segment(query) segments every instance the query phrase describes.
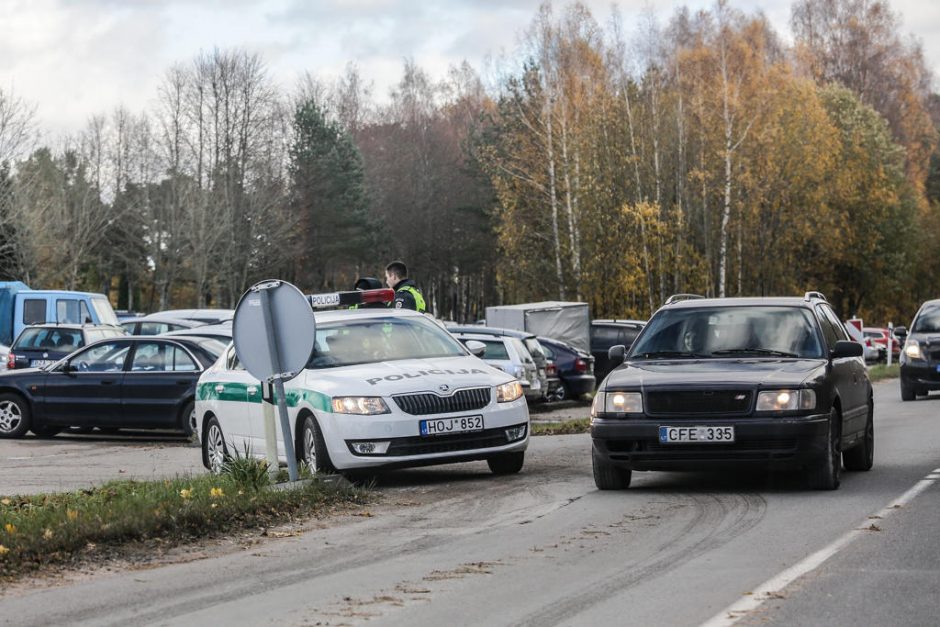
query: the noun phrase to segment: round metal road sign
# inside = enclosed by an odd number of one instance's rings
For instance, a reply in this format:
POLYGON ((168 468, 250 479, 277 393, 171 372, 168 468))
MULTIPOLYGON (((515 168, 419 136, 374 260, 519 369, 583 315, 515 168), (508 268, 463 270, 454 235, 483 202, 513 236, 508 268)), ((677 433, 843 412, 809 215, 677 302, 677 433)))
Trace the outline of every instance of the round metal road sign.
POLYGON ((313 311, 306 298, 298 288, 284 281, 268 280, 255 284, 242 296, 235 310, 233 325, 233 340, 238 358, 248 372, 261 381, 270 381, 274 379, 289 380, 301 372, 310 358, 314 346, 316 325, 313 311))

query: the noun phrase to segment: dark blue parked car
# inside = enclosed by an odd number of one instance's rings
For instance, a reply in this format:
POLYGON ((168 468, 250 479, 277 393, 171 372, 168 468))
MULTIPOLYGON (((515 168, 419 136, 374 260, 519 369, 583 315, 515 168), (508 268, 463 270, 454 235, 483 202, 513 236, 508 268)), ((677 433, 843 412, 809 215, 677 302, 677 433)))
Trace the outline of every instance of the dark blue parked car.
POLYGON ((550 338, 540 336, 538 339, 547 357, 554 362, 561 384, 555 391, 554 400, 574 399, 586 394, 593 394, 596 382, 594 374, 594 357, 564 342, 550 338))

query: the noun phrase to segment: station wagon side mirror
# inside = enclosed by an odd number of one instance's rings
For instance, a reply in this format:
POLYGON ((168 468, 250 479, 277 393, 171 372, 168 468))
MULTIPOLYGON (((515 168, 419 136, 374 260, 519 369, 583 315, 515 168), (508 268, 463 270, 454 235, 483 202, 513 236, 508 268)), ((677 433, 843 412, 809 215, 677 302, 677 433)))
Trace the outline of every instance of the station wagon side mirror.
POLYGON ((608 357, 611 362, 618 364, 622 363, 625 359, 627 347, 623 345, 615 345, 608 349, 608 357))
POLYGON ((864 349, 862 344, 853 341, 841 340, 836 342, 831 352, 832 359, 846 358, 851 357, 862 357, 864 353, 864 349))
POLYGON ((469 350, 471 354, 481 359, 484 355, 486 350, 486 346, 484 343, 474 340, 469 340, 466 344, 467 349, 469 350))
POLYGON ((896 337, 903 339, 907 337, 908 333, 906 327, 902 326, 898 326, 894 328, 893 332, 896 337))
POLYGON ((74 372, 74 369, 70 361, 65 361, 62 365, 59 370, 64 373, 74 372))

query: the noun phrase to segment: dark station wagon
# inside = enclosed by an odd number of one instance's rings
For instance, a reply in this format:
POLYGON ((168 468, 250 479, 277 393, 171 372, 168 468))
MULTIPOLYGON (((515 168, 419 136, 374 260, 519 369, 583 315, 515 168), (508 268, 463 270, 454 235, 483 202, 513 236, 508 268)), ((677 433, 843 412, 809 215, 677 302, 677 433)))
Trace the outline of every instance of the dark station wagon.
POLYGON ((847 470, 870 470, 874 459, 873 392, 862 358, 862 345, 850 341, 840 321, 821 293, 809 292, 802 298, 729 298, 670 300, 654 315, 628 351, 624 346, 611 348, 611 358, 621 364, 610 373, 596 395, 592 411, 592 454, 595 482, 599 489, 626 489, 634 470, 697 470, 746 465, 802 470, 811 488, 837 489, 843 464, 847 470))

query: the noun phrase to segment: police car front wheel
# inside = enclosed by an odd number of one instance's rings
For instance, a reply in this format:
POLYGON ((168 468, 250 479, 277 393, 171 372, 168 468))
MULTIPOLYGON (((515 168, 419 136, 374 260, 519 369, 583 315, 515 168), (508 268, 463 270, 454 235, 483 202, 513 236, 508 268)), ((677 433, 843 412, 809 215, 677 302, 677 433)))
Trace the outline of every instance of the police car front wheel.
POLYGON ((318 424, 313 416, 307 415, 304 421, 301 433, 299 450, 301 461, 305 463, 311 471, 322 473, 334 473, 335 469, 329 457, 323 436, 318 424))
POLYGON ((518 473, 522 469, 524 461, 524 452, 512 452, 495 455, 487 459, 487 463, 492 473, 498 475, 505 475, 518 473))
POLYGON ((221 473, 225 462, 228 459, 229 455, 221 427, 215 416, 209 418, 206 424, 202 441, 202 446, 203 462, 206 468, 215 474, 221 473))

